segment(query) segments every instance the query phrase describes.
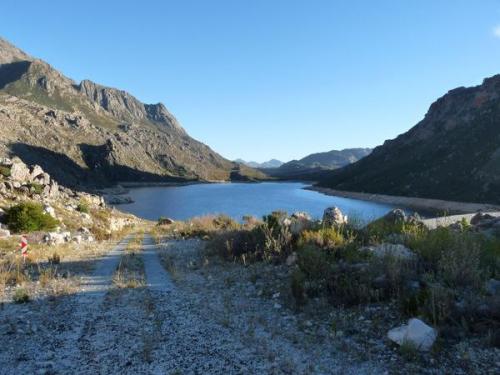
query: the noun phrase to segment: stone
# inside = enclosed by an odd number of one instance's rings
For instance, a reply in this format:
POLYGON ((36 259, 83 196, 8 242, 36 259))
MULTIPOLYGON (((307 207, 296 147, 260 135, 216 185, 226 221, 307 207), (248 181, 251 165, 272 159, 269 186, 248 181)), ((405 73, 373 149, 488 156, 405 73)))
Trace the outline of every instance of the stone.
POLYGON ((329 207, 324 210, 323 218, 322 221, 324 226, 328 227, 332 227, 347 224, 348 219, 341 211, 338 207, 329 207))
POLYGON ((38 165, 35 165, 30 168, 30 174, 29 179, 30 181, 34 181, 40 176, 44 174, 44 172, 42 168, 38 165))
POLYGON ((80 235, 75 235, 72 237, 72 241, 78 244, 82 243, 83 239, 84 238, 80 235))
POLYGON ((500 280, 492 279, 491 279, 486 282, 485 289, 487 293, 488 294, 494 296, 500 295, 500 280))
POLYGON ((45 204, 43 210, 44 208, 44 213, 48 214, 54 218, 58 218, 56 216, 55 209, 51 206, 47 204, 45 204))
POLYGON ((33 179, 33 182, 37 183, 41 185, 46 186, 50 184, 50 176, 48 173, 44 172, 33 179))
POLYGON ((19 159, 14 159, 11 168, 11 172, 10 179, 13 181, 22 182, 29 181, 30 179, 30 171, 26 164, 24 163, 19 159))
POLYGON ((0 165, 5 167, 9 167, 12 166, 13 163, 11 159, 9 158, 0 158, 0 165))
POLYGON ((437 331, 433 328, 427 325, 422 321, 416 318, 413 318, 408 321, 408 324, 390 330, 387 335, 389 339, 399 345, 408 344, 415 346, 416 349, 423 351, 429 351, 437 337, 437 331))
POLYGON ((472 217, 470 221, 470 224, 473 225, 480 225, 484 223, 485 222, 489 222, 496 219, 495 217, 486 213, 480 211, 472 217))
POLYGON ((314 222, 310 216, 306 213, 302 212, 298 212, 293 214, 292 215, 290 219, 289 218, 290 222, 289 226, 290 232, 294 235, 298 235, 304 231, 310 229, 314 226, 314 222))
POLYGON ((173 219, 166 217, 160 217, 158 221, 158 225, 170 225, 174 223, 175 221, 173 219))
POLYGON ((44 238, 44 242, 50 245, 55 245, 60 244, 71 241, 71 236, 70 232, 50 232, 45 234, 44 238))
POLYGON ((403 260, 412 260, 416 258, 416 254, 402 244, 396 244, 384 243, 377 246, 367 246, 360 249, 360 251, 365 251, 370 253, 377 257, 381 257, 391 256, 403 260))
POLYGON ((0 238, 5 238, 10 237, 11 234, 9 230, 2 228, 0 228, 0 238))
POLYGON ((292 266, 296 264, 298 257, 297 258, 297 253, 294 252, 288 256, 286 260, 286 265, 288 266, 292 266))

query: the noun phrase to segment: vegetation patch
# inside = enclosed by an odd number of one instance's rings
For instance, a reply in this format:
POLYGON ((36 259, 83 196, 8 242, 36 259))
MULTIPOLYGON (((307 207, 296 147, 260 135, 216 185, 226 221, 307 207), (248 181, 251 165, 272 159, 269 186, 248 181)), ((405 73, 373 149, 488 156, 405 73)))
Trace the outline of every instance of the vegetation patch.
POLYGON ((29 232, 41 230, 54 230, 59 223, 55 218, 44 212, 42 205, 37 203, 27 202, 23 202, 8 209, 5 214, 5 221, 9 228, 15 232, 29 232))

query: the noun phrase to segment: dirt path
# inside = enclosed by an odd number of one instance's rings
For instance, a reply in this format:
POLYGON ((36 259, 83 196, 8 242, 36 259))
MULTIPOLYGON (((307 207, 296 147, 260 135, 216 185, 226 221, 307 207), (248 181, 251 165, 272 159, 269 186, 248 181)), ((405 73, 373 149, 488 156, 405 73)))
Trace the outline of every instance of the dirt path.
POLYGON ((121 243, 99 262, 90 276, 83 279, 81 293, 52 300, 41 300, 22 305, 8 304, 0 312, 0 374, 32 373, 37 374, 326 374, 337 373, 348 374, 381 373, 380 369, 367 361, 358 362, 337 355, 337 349, 327 341, 313 339, 310 333, 300 332, 292 314, 276 308, 271 300, 248 293, 246 284, 224 287, 228 273, 219 267, 201 268, 203 243, 197 240, 168 241, 158 245, 146 234, 140 254, 146 281, 144 286, 133 288, 120 288, 112 284, 112 277, 118 265, 127 241, 121 243), (171 261, 171 267, 164 267, 166 254, 171 261))

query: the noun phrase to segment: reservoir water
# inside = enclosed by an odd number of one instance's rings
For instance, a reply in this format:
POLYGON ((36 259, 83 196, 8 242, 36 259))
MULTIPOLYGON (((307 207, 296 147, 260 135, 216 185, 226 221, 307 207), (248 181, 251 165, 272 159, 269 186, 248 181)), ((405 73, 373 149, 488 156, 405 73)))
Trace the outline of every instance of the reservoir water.
POLYGON ((156 220, 161 216, 169 217, 178 220, 184 220, 192 217, 210 214, 226 214, 240 221, 244 215, 252 215, 259 218, 273 211, 280 210, 290 213, 301 211, 307 212, 314 218, 321 218, 324 209, 331 206, 337 206, 347 215, 362 221, 370 221, 383 215, 394 207, 390 205, 353 199, 323 195, 317 192, 303 189, 308 184, 293 182, 267 182, 263 183, 230 183, 200 184, 166 187, 145 187, 131 188, 128 195, 135 201, 129 204, 119 205, 120 209, 129 212, 145 219, 156 220))

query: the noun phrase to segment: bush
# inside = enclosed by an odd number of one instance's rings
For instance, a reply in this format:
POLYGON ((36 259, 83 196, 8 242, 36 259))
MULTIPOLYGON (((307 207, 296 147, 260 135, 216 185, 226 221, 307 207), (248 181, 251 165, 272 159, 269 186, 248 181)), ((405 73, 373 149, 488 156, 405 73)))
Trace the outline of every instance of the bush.
POLYGON ((86 202, 82 201, 77 205, 76 209, 77 211, 82 213, 86 213, 88 214, 90 210, 89 211, 89 206, 86 202))
POLYGON ((13 301, 18 304, 25 303, 29 302, 30 298, 29 294, 27 290, 23 288, 17 288, 13 296, 13 301))
POLYGON ((30 183, 29 185, 28 183, 29 190, 34 192, 33 193, 40 195, 43 193, 44 187, 43 185, 36 183, 30 183))
POLYGON ((61 259, 59 254, 56 252, 55 252, 48 258, 48 262, 55 265, 60 264, 61 259))
POLYGON ((40 204, 28 202, 24 202, 10 208, 6 212, 5 217, 5 221, 9 228, 15 232, 28 232, 40 230, 53 230, 60 223, 55 218, 44 212, 43 208, 40 204))
POLYGON ((11 169, 7 167, 3 166, 0 166, 0 175, 1 175, 5 177, 10 177, 11 173, 11 169))
POLYGON ((322 228, 316 231, 307 230, 302 233, 299 239, 299 247, 311 244, 321 248, 328 249, 332 249, 341 247, 354 240, 354 234, 341 228, 322 228))

